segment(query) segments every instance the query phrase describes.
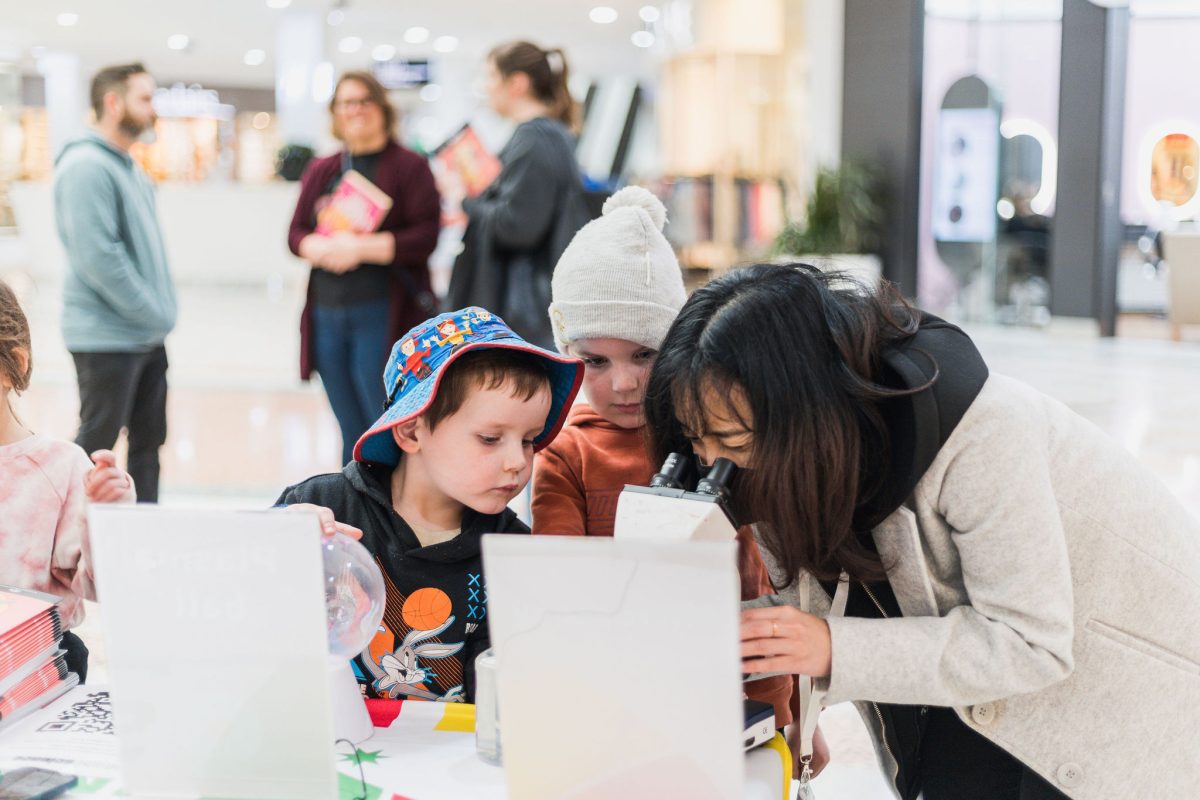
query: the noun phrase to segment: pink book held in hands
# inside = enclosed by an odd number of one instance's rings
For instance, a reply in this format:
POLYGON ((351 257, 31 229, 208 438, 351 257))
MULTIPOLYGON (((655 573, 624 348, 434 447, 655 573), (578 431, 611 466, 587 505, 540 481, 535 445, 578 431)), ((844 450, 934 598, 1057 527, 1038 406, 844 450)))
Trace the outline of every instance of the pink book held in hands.
POLYGON ((341 232, 361 234, 375 232, 392 205, 392 199, 357 170, 347 170, 324 206, 318 213, 316 231, 318 235, 329 236, 341 232))

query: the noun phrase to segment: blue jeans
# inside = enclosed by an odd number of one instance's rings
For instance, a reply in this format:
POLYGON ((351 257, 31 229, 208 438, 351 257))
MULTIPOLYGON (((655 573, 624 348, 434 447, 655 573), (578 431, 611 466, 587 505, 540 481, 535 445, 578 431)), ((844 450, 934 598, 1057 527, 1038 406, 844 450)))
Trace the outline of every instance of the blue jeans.
POLYGON ((314 367, 319 374, 342 434, 342 464, 351 461, 355 442, 382 413, 386 395, 383 386, 383 373, 392 343, 388 334, 389 301, 385 299, 342 307, 314 305, 312 310, 314 367))

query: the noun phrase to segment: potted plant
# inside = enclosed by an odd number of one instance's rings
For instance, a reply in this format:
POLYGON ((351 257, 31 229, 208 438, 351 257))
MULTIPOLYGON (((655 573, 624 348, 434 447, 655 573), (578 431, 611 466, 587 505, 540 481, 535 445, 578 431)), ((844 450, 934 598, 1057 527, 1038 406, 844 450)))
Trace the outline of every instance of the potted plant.
POLYGON ((277 152, 275 165, 277 176, 287 181, 299 181, 306 167, 315 154, 314 149, 304 144, 289 143, 285 145, 277 152))
POLYGON ((822 269, 847 271, 873 285, 881 278, 881 263, 877 255, 880 249, 884 212, 881 197, 882 183, 878 168, 864 162, 848 160, 835 167, 823 167, 818 169, 813 190, 809 197, 803 222, 789 221, 773 243, 772 254, 777 260, 809 263, 822 269))

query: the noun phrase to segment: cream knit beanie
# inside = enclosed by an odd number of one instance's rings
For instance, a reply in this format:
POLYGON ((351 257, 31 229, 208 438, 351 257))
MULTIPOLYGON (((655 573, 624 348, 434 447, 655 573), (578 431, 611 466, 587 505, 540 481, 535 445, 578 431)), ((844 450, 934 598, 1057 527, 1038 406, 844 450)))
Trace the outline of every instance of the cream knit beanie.
POLYGON ((588 338, 618 338, 657 350, 686 299, 679 263, 662 232, 666 219, 666 208, 651 192, 636 185, 619 190, 605 202, 602 216, 579 230, 557 263, 552 280, 552 300, 549 310, 556 346, 564 353, 571 342, 588 338))

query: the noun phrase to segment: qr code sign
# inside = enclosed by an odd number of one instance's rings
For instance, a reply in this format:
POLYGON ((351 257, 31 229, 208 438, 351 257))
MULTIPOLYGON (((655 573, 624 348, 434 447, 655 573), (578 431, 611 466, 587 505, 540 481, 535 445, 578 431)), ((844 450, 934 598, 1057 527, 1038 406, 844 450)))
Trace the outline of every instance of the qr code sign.
POLYGON ((37 731, 51 733, 60 732, 113 735, 114 734, 109 694, 106 690, 86 694, 85 698, 60 711, 55 718, 39 727, 37 731))

